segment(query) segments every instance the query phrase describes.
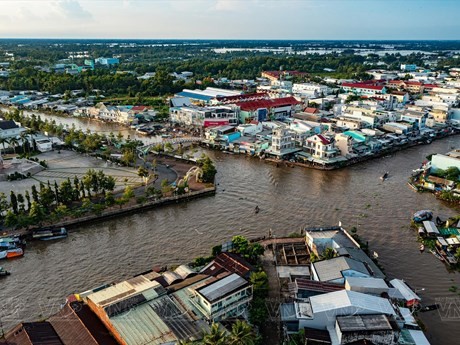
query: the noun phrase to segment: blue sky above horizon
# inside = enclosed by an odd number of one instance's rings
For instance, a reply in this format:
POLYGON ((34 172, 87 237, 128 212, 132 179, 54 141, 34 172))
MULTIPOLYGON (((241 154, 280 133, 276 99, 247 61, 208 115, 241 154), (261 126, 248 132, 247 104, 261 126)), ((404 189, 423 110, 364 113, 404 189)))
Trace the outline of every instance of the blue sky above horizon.
POLYGON ((460 39, 460 0, 240 0, 0 0, 0 38, 89 38, 216 39, 293 39, 297 40, 322 39, 360 39, 373 40, 388 39, 453 40, 460 39))

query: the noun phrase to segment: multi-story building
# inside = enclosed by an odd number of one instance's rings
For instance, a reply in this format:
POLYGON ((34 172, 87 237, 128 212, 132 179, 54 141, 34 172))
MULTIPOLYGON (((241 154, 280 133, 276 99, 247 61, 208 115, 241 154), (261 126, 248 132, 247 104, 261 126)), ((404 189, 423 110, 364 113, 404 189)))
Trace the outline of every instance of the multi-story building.
POLYGON ((364 83, 343 83, 341 86, 342 90, 346 92, 350 92, 361 96, 375 96, 379 95, 386 94, 386 90, 385 86, 379 85, 375 85, 364 83))
POLYGON ((413 64, 401 64, 401 66, 400 66, 402 71, 406 71, 410 72, 418 70, 417 69, 417 65, 413 64))
POLYGON ((200 309, 208 320, 213 322, 218 321, 232 317, 236 317, 246 315, 248 306, 252 299, 252 285, 246 280, 237 274, 233 273, 232 274, 211 282, 194 290, 195 298, 194 302, 200 309))
POLYGON ((277 156, 282 157, 282 156, 293 152, 293 149, 295 149, 295 143, 290 132, 286 127, 281 126, 274 129, 272 135, 272 144, 270 152, 271 153, 277 156))
POLYGON ((329 92, 329 87, 325 85, 318 84, 312 83, 295 83, 292 87, 292 91, 294 94, 303 95, 312 95, 310 96, 318 97, 322 95, 324 96, 328 94, 329 92))
POLYGON ((170 118, 172 122, 182 125, 200 127, 209 127, 231 125, 235 126, 238 124, 239 112, 237 108, 229 106, 203 107, 190 106, 186 106, 182 107, 174 107, 170 108, 170 118))
POLYGON ((293 97, 286 97, 282 98, 252 101, 238 102, 234 104, 240 108, 240 123, 247 123, 253 121, 280 120, 284 118, 291 117, 295 112, 300 111, 300 102, 293 97))
POLYGON ((425 128, 428 115, 428 113, 422 111, 410 110, 405 110, 401 115, 401 121, 406 122, 413 124, 414 128, 420 130, 424 128, 425 128))
POLYGON ((306 139, 304 147, 307 152, 311 154, 315 158, 325 159, 332 158, 337 156, 338 151, 335 147, 333 139, 327 139, 324 135, 318 134, 306 139))

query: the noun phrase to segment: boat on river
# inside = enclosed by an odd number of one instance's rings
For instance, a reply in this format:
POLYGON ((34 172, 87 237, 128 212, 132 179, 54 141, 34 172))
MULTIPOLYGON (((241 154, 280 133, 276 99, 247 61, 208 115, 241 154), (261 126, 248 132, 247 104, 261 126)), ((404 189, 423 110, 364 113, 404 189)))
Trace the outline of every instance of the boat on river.
POLYGON ((19 248, 15 248, 1 250, 3 249, 0 249, 0 259, 11 259, 23 256, 24 254, 24 252, 22 248, 19 248))
POLYGON ((435 257, 439 259, 439 260, 444 262, 444 258, 434 250, 432 249, 430 249, 430 251, 435 257))
POLYGON ((10 275, 10 272, 6 270, 2 267, 0 265, 0 277, 2 277, 10 275))
POLYGON ((419 211, 418 211, 414 214, 413 219, 416 222, 422 222, 427 220, 431 220, 433 217, 433 212, 429 210, 421 210, 419 211))
POLYGON ((47 228, 35 230, 33 231, 32 236, 33 239, 45 241, 54 240, 65 238, 67 237, 67 230, 63 227, 61 228, 47 228))
POLYGON ((423 253, 425 249, 425 248, 424 244, 421 244, 419 249, 421 253, 423 253))
POLYGON ((381 176, 381 180, 384 181, 388 178, 389 174, 389 172, 387 171, 381 176))

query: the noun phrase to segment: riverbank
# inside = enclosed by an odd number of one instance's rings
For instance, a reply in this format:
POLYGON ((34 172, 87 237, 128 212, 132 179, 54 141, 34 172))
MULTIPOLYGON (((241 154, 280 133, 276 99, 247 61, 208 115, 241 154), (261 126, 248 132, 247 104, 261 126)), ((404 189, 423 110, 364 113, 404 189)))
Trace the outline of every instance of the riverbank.
POLYGON ((224 150, 206 143, 202 143, 201 145, 206 148, 219 151, 256 158, 272 164, 275 164, 276 166, 283 165, 287 167, 292 167, 296 166, 300 167, 327 171, 341 169, 371 160, 387 156, 414 147, 422 145, 430 145, 433 141, 460 134, 460 131, 453 131, 448 133, 441 133, 437 136, 429 141, 414 141, 403 144, 385 148, 377 152, 369 154, 364 154, 357 157, 345 160, 330 162, 323 160, 316 159, 312 162, 306 161, 301 162, 294 159, 264 158, 260 156, 252 154, 243 153, 239 151, 235 152, 228 150, 224 150))

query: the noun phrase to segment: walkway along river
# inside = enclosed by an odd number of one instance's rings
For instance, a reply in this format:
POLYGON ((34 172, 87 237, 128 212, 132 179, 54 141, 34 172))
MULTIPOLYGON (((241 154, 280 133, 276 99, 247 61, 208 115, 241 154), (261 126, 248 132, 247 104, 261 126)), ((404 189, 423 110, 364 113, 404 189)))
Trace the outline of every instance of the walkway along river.
MULTIPOLYGON (((54 243, 34 243, 28 247, 24 258, 1 263, 12 275, 1 281, 0 323, 6 329, 23 320, 32 320, 50 315, 58 309, 68 294, 85 290, 109 282, 122 280, 157 265, 168 265, 187 262, 194 257, 208 254, 210 247, 227 240, 237 233, 250 237, 267 235, 270 228, 276 236, 286 235, 304 226, 320 226, 337 225, 340 220, 345 228, 357 227, 359 233, 379 255, 379 259, 389 277, 403 278, 417 289, 427 304, 443 301, 459 302, 458 295, 448 291, 451 286, 460 286, 459 273, 449 273, 441 262, 429 253, 421 254, 413 232, 409 229, 410 217, 417 209, 431 209, 443 219, 460 212, 429 194, 416 193, 407 186, 407 178, 431 152, 448 152, 452 146, 460 146, 460 139, 455 136, 437 141, 430 145, 414 147, 387 158, 377 159, 336 171, 319 171, 310 169, 279 167, 242 156, 210 152, 211 157, 217 162, 219 187, 216 195, 186 203, 166 206, 137 214, 84 226, 70 234, 68 238, 54 243), (379 179, 384 171, 390 171, 390 177, 384 183, 379 179), (260 206, 260 213, 254 214, 255 205, 260 206)), ((459 306, 446 316, 446 309, 421 314, 428 329, 428 337, 432 344, 454 344, 460 337, 459 306)))

